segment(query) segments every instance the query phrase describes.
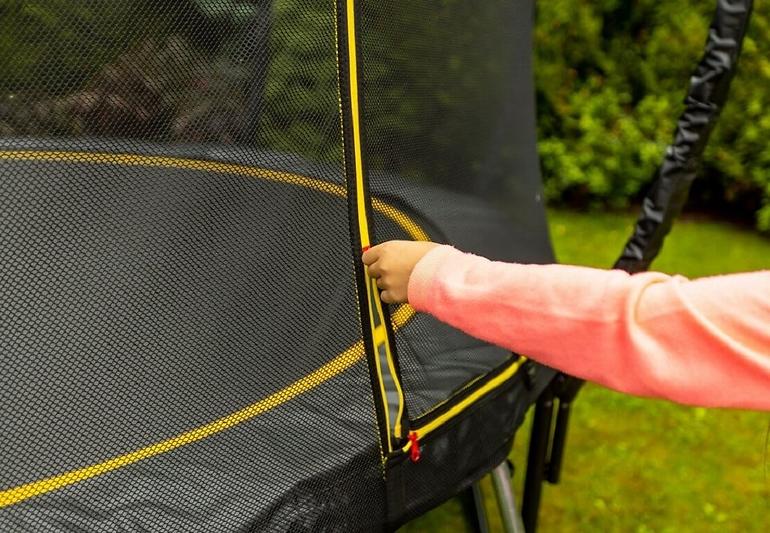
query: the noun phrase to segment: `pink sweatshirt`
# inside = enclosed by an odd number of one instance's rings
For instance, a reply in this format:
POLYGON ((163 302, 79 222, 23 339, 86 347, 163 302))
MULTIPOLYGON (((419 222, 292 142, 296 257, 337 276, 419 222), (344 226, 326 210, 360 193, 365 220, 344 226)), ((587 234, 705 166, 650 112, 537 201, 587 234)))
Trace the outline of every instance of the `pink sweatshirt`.
POLYGON ((416 266, 409 283, 409 302, 416 310, 426 312, 474 336, 509 349, 570 374, 626 393, 663 398, 692 405, 770 410, 770 271, 710 277, 694 280, 652 272, 636 274, 562 265, 527 265, 498 263, 442 246, 430 251, 416 266))

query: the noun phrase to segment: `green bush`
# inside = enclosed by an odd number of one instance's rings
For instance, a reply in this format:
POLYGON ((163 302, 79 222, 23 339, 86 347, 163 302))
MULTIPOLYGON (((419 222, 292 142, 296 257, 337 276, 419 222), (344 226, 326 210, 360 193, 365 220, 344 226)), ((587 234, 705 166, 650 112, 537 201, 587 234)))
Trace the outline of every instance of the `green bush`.
MULTIPOLYGON (((692 71, 702 53, 714 7, 713 2, 636 0, 554 0, 539 3, 536 30, 536 75, 540 147, 547 198, 553 203, 623 207, 637 199, 651 178, 672 135, 692 71)), ((694 189, 694 202, 707 208, 723 210, 746 217, 758 212, 757 223, 761 229, 770 229, 770 151, 765 140, 770 138, 769 93, 764 89, 770 77, 770 63, 765 54, 770 6, 757 2, 732 91, 705 156, 698 185, 694 189)))

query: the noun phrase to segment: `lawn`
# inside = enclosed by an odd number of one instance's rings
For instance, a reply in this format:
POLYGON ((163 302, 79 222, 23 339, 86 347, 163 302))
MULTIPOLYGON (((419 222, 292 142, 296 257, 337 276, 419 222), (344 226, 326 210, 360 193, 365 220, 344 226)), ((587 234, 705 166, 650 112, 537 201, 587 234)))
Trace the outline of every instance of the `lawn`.
MULTIPOLYGON (((598 386, 587 385, 574 405, 562 481, 558 486, 545 486, 538 530, 545 532, 595 531, 663 532, 704 531, 770 531, 770 479, 766 471, 766 438, 770 422, 769 414, 681 407, 664 401, 644 400, 614 393, 598 386)), ((770 268, 770 241, 743 228, 703 219, 685 218, 677 223, 653 269, 692 277, 770 268)), ((612 264, 628 235, 635 216, 628 214, 598 213, 587 214, 555 210, 548 213, 553 242, 559 262, 604 267, 612 264)), ((456 501, 450 502, 403 528, 402 531, 468 531, 456 501)), ((525 425, 511 457, 519 468, 513 482, 520 497, 528 431, 525 425)), ((485 484, 491 507, 493 497, 485 484)))

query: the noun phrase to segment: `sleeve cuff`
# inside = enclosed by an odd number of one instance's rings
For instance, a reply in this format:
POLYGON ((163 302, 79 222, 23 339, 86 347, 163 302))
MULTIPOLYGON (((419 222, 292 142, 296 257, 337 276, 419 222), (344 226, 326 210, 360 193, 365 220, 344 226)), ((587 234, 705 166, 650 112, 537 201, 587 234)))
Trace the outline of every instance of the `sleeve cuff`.
POLYGON ((435 292, 434 289, 437 273, 442 264, 446 261, 447 257, 460 252, 448 245, 443 245, 435 248, 426 254, 416 265, 410 277, 408 288, 408 299, 409 303, 415 310, 424 311, 429 307, 429 303, 435 292))

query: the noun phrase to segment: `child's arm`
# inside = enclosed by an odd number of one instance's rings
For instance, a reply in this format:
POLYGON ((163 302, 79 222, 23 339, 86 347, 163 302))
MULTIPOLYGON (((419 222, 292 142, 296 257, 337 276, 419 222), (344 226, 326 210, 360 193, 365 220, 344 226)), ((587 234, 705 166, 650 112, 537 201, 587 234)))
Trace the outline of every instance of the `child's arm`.
POLYGON ((477 337, 505 347, 573 375, 628 393, 667 398, 678 402, 697 405, 770 409, 770 271, 690 280, 657 273, 636 274, 560 265, 525 265, 498 263, 460 252, 446 245, 428 250, 410 273, 407 295, 412 306, 477 337))

